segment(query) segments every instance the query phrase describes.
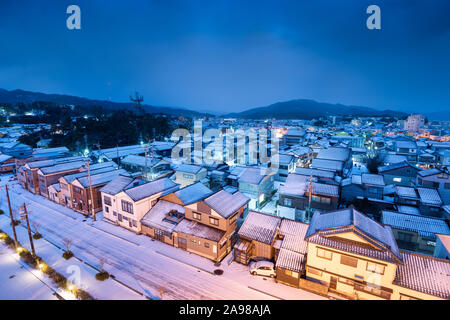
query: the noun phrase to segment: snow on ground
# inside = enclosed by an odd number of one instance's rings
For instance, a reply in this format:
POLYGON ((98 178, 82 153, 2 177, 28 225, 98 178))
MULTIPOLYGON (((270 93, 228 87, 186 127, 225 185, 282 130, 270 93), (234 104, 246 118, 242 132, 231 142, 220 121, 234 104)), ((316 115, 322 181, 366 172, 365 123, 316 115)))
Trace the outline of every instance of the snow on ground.
MULTIPOLYGON (((47 240, 61 247, 64 239, 68 238, 73 241, 71 249, 78 258, 98 268, 100 258, 106 258, 104 268, 118 280, 138 291, 152 297, 160 297, 162 291, 163 299, 271 299, 275 296, 284 299, 324 299, 323 297, 301 290, 278 284, 273 280, 250 275, 247 267, 234 262, 228 266, 225 258, 220 267, 215 267, 212 261, 154 240, 144 235, 137 235, 132 232, 104 221, 93 221, 67 208, 52 202, 46 198, 27 192, 16 183, 10 189, 10 195, 13 206, 21 205, 25 201, 30 213, 30 220, 39 222, 41 226, 39 230, 47 240), (218 276, 209 273, 218 268, 224 270, 224 275, 218 276), (262 293, 252 288, 266 292, 262 293)), ((111 294, 116 298, 122 298, 122 293, 111 293, 111 288, 106 286, 102 288, 99 282, 85 281, 88 290, 94 297, 106 297, 111 294)), ((8 213, 3 189, 0 197, 1 201, 0 207, 8 213)), ((135 299, 128 295, 122 299, 135 299)), ((20 240, 24 246, 28 241, 20 240)))
POLYGON ((20 262, 12 250, 0 242, 0 300, 57 300, 53 289, 43 282, 20 262))

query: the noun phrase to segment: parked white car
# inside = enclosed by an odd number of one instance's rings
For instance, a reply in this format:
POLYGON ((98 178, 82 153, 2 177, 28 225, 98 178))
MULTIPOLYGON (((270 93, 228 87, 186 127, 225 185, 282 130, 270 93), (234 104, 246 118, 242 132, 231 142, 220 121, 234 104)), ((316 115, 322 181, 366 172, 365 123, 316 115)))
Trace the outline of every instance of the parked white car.
POLYGON ((265 276, 273 278, 276 276, 275 267, 273 263, 269 261, 259 261, 257 262, 251 262, 249 265, 249 269, 251 274, 254 275, 258 275, 265 276))

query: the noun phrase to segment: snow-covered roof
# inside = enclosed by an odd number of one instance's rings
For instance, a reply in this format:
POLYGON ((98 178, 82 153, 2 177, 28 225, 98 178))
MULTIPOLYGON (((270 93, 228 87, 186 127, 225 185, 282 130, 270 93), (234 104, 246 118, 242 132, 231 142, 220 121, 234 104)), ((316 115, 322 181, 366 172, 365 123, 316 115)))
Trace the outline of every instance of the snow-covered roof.
POLYGON ((224 218, 226 219, 233 215, 237 211, 244 206, 250 201, 250 198, 245 195, 239 191, 231 194, 224 190, 220 190, 220 191, 210 196, 204 200, 205 203, 218 213, 224 218))
POLYGON ((406 161, 402 161, 404 162, 400 162, 389 164, 391 165, 382 166, 378 167, 378 172, 381 173, 392 170, 395 170, 401 168, 408 167, 408 166, 415 169, 415 170, 420 171, 421 169, 416 167, 412 165, 408 162, 406 161))
POLYGON ((441 205, 442 203, 441 197, 436 189, 426 188, 417 188, 417 191, 419 195, 420 199, 423 204, 437 206, 441 205))
POLYGON ((361 179, 363 184, 367 184, 381 186, 385 186, 385 184, 384 179, 382 175, 365 173, 362 173, 361 175, 361 179))
POLYGON ((168 232, 172 232, 178 223, 166 218, 171 211, 175 211, 184 216, 185 210, 184 206, 179 205, 168 201, 163 200, 159 200, 144 216, 141 220, 141 223, 147 226, 157 228, 168 232))
POLYGON ((302 254, 306 254, 307 250, 307 243, 304 239, 308 228, 308 224, 293 220, 289 219, 282 219, 279 230, 280 235, 284 236, 282 244, 282 248, 302 254))
POLYGON ((405 148, 412 149, 416 149, 417 147, 416 143, 413 141, 397 141, 396 143, 396 147, 399 148, 405 148))
POLYGON ((408 214, 413 215, 420 215, 420 211, 417 207, 402 205, 398 205, 397 208, 400 213, 408 214))
POLYGON ((213 194, 213 191, 206 187, 203 183, 199 182, 192 184, 185 187, 175 192, 175 195, 186 205, 194 203, 204 199, 209 196, 213 194))
POLYGON ((403 265, 398 266, 393 283, 403 287, 422 292, 447 299, 450 299, 450 288, 449 284, 450 272, 450 261, 404 251, 401 251, 401 257, 403 261, 403 265))
POLYGON ((239 176, 239 181, 240 183, 244 183, 258 185, 266 176, 264 173, 265 169, 264 168, 254 167, 244 169, 239 176))
POLYGON ((330 179, 334 178, 335 174, 334 172, 316 169, 308 168, 297 167, 295 170, 295 173, 301 175, 308 176, 312 175, 314 177, 326 178, 330 178, 330 179))
POLYGON ((0 163, 2 163, 14 157, 12 157, 12 156, 4 154, 0 154, 0 163))
POLYGON ((384 226, 364 215, 352 207, 327 213, 315 212, 311 220, 305 239, 314 243, 319 244, 354 253, 392 262, 399 261, 400 257, 396 241, 389 226, 384 226), (368 245, 334 237, 330 238, 329 236, 352 231, 373 245, 368 245))
MULTIPOLYGON (((68 153, 69 151, 70 150, 66 147, 57 147, 53 148, 37 148, 33 150, 32 154, 34 155, 52 153, 68 153)), ((51 140, 50 138, 49 140, 51 140)))
POLYGON ((187 173, 196 174, 202 170, 203 168, 203 167, 198 165, 184 164, 180 164, 176 169, 176 171, 187 173))
MULTIPOLYGON (((91 186, 97 186, 108 183, 109 182, 119 175, 127 175, 128 173, 127 171, 123 169, 118 169, 120 170, 113 170, 100 173, 94 173, 94 175, 91 171, 91 186)), ((76 178, 76 179, 84 188, 88 188, 89 186, 89 178, 86 174, 86 176, 76 178)))
POLYGON ((418 172, 418 175, 422 177, 426 177, 432 175, 434 175, 438 174, 442 172, 441 170, 436 168, 432 168, 432 169, 423 170, 418 172))
POLYGON ((416 232, 421 236, 431 238, 435 238, 435 234, 443 234, 450 235, 450 230, 445 220, 441 219, 417 215, 413 215, 390 211, 382 210, 382 223, 388 225, 396 229, 408 230, 416 232))
POLYGON ((281 268, 289 270, 300 273, 305 269, 303 267, 306 261, 306 256, 303 254, 282 248, 281 248, 278 254, 277 260, 276 263, 276 268, 281 268))
POLYGON ((174 229, 174 231, 183 233, 187 234, 206 239, 217 242, 221 240, 225 234, 225 231, 218 229, 187 219, 183 219, 174 229))
POLYGON ((413 187, 399 186, 395 186, 396 194, 400 197, 405 198, 418 199, 418 196, 414 188, 413 187))
POLYGON ((133 177, 119 175, 99 190, 102 192, 112 195, 118 194, 119 192, 124 191, 122 190, 136 179, 132 178, 133 177))
POLYGON ((306 191, 306 186, 305 182, 307 181, 308 177, 309 176, 305 176, 296 174, 289 174, 284 184, 279 187, 279 194, 288 195, 299 196, 303 196, 306 191))
POLYGON ((58 173, 68 171, 74 170, 82 168, 85 163, 85 161, 74 161, 76 162, 71 162, 63 163, 47 167, 44 167, 39 169, 41 173, 45 175, 50 174, 58 173))
POLYGON ((238 235, 246 238, 271 245, 276 234, 279 225, 281 221, 281 219, 277 217, 270 215, 258 212, 250 211, 244 221, 240 229, 239 230, 238 235))
POLYGON ((322 159, 340 161, 347 161, 347 160, 350 156, 350 149, 346 148, 336 147, 330 147, 328 148, 319 150, 318 154, 316 158, 318 159, 322 159))
POLYGON ((162 196, 178 190, 179 185, 174 182, 168 178, 161 178, 161 179, 141 184, 135 187, 128 188, 123 191, 129 196, 129 197, 135 201, 138 201, 156 194, 161 193, 162 196))
POLYGON ((342 171, 345 164, 341 161, 324 159, 319 159, 317 158, 313 160, 311 164, 311 168, 317 169, 321 169, 331 171, 342 171))

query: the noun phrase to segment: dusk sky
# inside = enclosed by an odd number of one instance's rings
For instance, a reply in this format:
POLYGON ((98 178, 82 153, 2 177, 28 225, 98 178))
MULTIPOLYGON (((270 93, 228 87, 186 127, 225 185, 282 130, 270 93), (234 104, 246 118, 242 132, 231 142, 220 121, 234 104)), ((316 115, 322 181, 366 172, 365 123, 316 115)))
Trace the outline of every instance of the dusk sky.
POLYGON ((0 0, 0 88, 67 94, 104 100, 127 101, 130 94, 137 90, 144 95, 145 103, 163 106, 176 106, 220 112, 236 111, 297 98, 313 99, 318 101, 394 109, 410 112, 450 111, 450 1, 396 0, 315 1, 213 0, 107 1, 103 0, 35 1, 0 0), (376 3, 381 9, 381 30, 368 30, 366 26, 366 7, 376 3), (81 30, 66 29, 67 5, 75 4, 81 7, 81 30))

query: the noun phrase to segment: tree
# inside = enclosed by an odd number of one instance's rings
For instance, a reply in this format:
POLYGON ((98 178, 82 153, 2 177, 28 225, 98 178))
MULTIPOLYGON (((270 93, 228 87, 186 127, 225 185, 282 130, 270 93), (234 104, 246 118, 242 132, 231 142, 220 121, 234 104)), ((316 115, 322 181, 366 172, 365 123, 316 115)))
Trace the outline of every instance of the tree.
POLYGON ((373 156, 368 158, 367 165, 369 172, 374 174, 378 173, 378 167, 382 165, 383 162, 381 157, 379 153, 377 153, 377 154, 373 156))

